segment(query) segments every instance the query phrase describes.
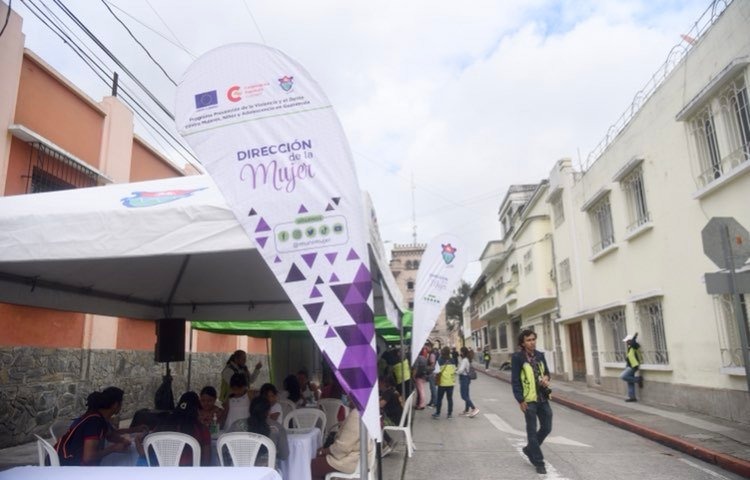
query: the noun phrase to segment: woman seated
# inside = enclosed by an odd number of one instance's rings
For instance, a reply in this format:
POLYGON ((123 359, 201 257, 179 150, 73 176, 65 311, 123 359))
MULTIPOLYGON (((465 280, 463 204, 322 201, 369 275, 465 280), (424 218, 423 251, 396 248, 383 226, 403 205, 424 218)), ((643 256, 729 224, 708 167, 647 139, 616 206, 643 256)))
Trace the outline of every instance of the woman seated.
MULTIPOLYGON (((270 418, 270 414, 271 406, 268 400, 263 396, 258 396, 252 400, 250 410, 250 415, 247 421, 247 431, 265 436, 271 439, 274 443, 276 447, 276 456, 277 460, 284 460, 288 458, 289 454, 289 448, 285 429, 277 422, 270 418)), ((268 467, 275 468, 273 464, 268 467)))
POLYGON ((222 424, 225 430, 230 430, 236 421, 246 419, 249 415, 250 402, 253 396, 252 392, 248 388, 247 377, 241 373, 235 373, 230 380, 230 392, 225 404, 224 417, 222 420, 222 424))
MULTIPOLYGON (((344 473, 354 473, 360 461, 360 415, 358 410, 352 406, 346 397, 341 400, 346 400, 350 411, 336 435, 333 443, 330 447, 319 449, 311 463, 312 480, 323 480, 328 473, 336 471, 344 473)), ((368 453, 374 448, 372 441, 368 440, 368 453)))
POLYGON ((266 398, 270 405, 270 413, 269 415, 270 419, 276 422, 280 422, 283 410, 278 401, 279 393, 275 386, 270 383, 262 384, 259 394, 260 397, 266 398))
POLYGON ((199 411, 199 419, 204 425, 208 426, 216 420, 217 424, 224 414, 224 409, 216 405, 217 397, 217 390, 212 386, 205 386, 200 393, 200 401, 201 407, 199 411))
POLYGON ((283 383, 284 391, 280 393, 280 398, 288 399, 294 403, 296 407, 305 407, 306 401, 302 394, 297 375, 290 374, 284 379, 283 383))
MULTIPOLYGON (((211 446, 211 437, 208 429, 199 419, 200 400, 198 395, 193 391, 182 394, 175 408, 156 428, 155 432, 177 432, 189 435, 197 440, 201 448, 200 462, 201 466, 210 466, 211 446)), ((193 466, 192 453, 190 447, 185 447, 179 462, 179 466, 193 466)), ((139 454, 143 456, 147 453, 143 448, 142 441, 139 437, 136 446, 139 454)), ((151 459, 151 465, 156 464, 156 458, 152 454, 151 459)))
POLYGON ((111 423, 112 416, 120 412, 124 393, 120 388, 110 387, 101 392, 97 391, 90 394, 87 398, 87 411, 72 423, 68 431, 60 438, 55 446, 60 460, 60 464, 64 466, 89 466, 98 465, 102 458, 110 453, 127 451, 130 445, 130 441, 117 435, 113 429, 111 423), (110 442, 105 444, 105 439, 110 442))

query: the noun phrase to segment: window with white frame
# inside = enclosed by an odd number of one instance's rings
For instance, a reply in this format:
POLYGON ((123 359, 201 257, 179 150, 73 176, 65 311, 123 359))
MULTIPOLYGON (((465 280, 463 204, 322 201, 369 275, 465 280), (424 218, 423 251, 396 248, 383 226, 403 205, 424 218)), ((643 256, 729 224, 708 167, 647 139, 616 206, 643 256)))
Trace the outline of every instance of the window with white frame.
POLYGON ((486 345, 489 343, 488 332, 488 330, 486 326, 485 325, 482 329, 483 344, 486 345))
POLYGON ((523 256, 524 268, 524 272, 525 274, 529 274, 533 269, 533 260, 532 251, 530 248, 523 256))
POLYGON ((625 344, 622 340, 627 334, 625 309, 624 306, 601 312, 601 321, 604 335, 608 344, 606 347, 607 351, 602 352, 606 362, 624 362, 626 354, 625 344))
POLYGON ((669 365, 669 358, 664 325, 664 321, 662 303, 662 299, 659 297, 636 302, 636 316, 639 326, 639 340, 644 363, 652 364, 669 365))
POLYGON ((596 254, 614 244, 614 233, 609 195, 606 195, 588 210, 593 238, 592 254, 596 254))
POLYGON ((627 231, 630 232, 651 221, 646 200, 646 195, 643 178, 643 169, 639 166, 621 180, 621 185, 626 194, 628 209, 628 222, 627 231))
POLYGON ((572 284, 570 266, 570 262, 567 258, 559 263, 559 286, 560 290, 566 290, 571 288, 572 284))
POLYGON ((700 166, 699 182, 702 187, 724 176, 742 164, 750 160, 750 109, 744 72, 729 82, 716 96, 707 100, 702 108, 688 120, 688 125, 700 166))
POLYGON ((557 227, 563 223, 565 218, 564 213, 562 198, 561 193, 552 200, 551 204, 553 213, 554 221, 554 226, 557 227))
POLYGON ((493 351, 497 349, 497 327, 493 326, 489 328, 490 342, 490 347, 493 351))
MULTIPOLYGON (((736 318, 734 304, 730 295, 715 295, 713 298, 716 312, 717 330, 719 337, 719 341, 722 364, 721 366, 727 368, 743 368, 744 364, 739 327, 736 318)), ((746 323, 749 323, 748 316, 747 299, 747 295, 740 295, 740 304, 742 317, 746 323)))

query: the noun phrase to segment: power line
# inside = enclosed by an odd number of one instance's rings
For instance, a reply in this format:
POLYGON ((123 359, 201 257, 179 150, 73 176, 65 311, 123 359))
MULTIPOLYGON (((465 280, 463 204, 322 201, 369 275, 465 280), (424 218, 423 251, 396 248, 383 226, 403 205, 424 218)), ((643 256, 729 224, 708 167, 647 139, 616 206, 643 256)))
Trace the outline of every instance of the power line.
MULTIPOLYGON (((196 56, 189 51, 170 27, 148 0, 146 0, 146 3, 166 28, 172 35, 177 42, 178 46, 184 51, 190 55, 192 59, 196 59, 196 56)), ((146 26, 148 28, 169 41, 174 45, 176 45, 158 32, 146 26)), ((136 21, 139 21, 130 15, 128 15, 136 21)), ((140 23, 145 26, 142 22, 137 22, 140 23)), ((118 10, 122 10, 118 8, 118 10)))
POLYGON ((252 21, 255 26, 255 27, 258 32, 263 43, 263 44, 267 44, 264 37, 252 13, 245 0, 241 0, 252 21))
POLYGON ((147 55, 157 66, 171 82, 174 86, 178 85, 166 71, 162 65, 155 59, 147 48, 139 41, 128 27, 114 12, 109 6, 105 0, 101 0, 101 2, 111 14, 125 29, 131 37, 143 50, 147 55))

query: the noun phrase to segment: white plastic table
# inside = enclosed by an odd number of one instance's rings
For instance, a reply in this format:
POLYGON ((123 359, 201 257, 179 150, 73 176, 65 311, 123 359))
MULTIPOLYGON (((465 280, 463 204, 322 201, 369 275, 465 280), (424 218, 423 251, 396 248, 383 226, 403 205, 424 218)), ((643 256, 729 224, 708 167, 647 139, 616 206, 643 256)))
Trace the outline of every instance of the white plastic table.
POLYGON ((123 480, 131 480, 136 478, 140 480, 205 480, 219 473, 223 476, 228 475, 228 478, 240 478, 244 480, 283 480, 276 470, 265 467, 224 467, 220 469, 213 467, 108 467, 103 466, 93 467, 51 467, 25 466, 12 468, 4 471, 0 471, 0 480, 86 480, 90 479, 123 480))
POLYGON ((317 451, 321 446, 321 433, 319 428, 313 428, 301 433, 290 433, 287 430, 287 436, 289 448, 289 455, 288 459, 280 461, 283 480, 311 480, 311 461, 316 455, 317 451))

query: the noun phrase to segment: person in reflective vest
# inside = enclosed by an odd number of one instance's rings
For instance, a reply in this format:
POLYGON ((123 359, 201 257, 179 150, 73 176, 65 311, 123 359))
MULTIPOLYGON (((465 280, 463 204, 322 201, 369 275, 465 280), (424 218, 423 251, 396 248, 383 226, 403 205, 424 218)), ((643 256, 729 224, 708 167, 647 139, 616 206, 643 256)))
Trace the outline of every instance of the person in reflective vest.
POLYGON ((402 355, 402 353, 399 349, 396 354, 397 356, 397 362, 394 366, 393 372, 397 391, 404 394, 404 398, 408 398, 411 392, 411 369, 410 364, 407 358, 409 355, 402 355))
POLYGON ((541 445, 551 431, 552 425, 552 412, 549 400, 551 395, 549 370, 543 353, 536 350, 536 334, 533 330, 525 329, 520 334, 518 338, 519 351, 513 354, 511 360, 511 381, 513 393, 525 418, 527 438, 527 444, 522 450, 539 474, 545 474, 546 470, 541 445), (539 425, 537 430, 537 420, 539 425))
POLYGON ((626 336, 623 340, 627 345, 626 360, 626 367, 619 377, 627 383, 628 397, 624 400, 627 402, 636 402, 635 389, 635 385, 637 382, 641 388, 643 385, 643 379, 641 375, 636 375, 642 362, 642 358, 640 349, 640 345, 637 341, 638 332, 634 334, 626 336))
POLYGON ((436 382, 438 386, 438 393, 435 413, 431 416, 435 419, 439 418, 442 405, 443 396, 447 396, 447 403, 448 407, 447 416, 448 419, 452 418, 453 404, 453 391, 455 383, 457 364, 451 355, 451 349, 446 346, 441 349, 441 355, 438 361, 438 366, 439 370, 436 376, 436 382))

